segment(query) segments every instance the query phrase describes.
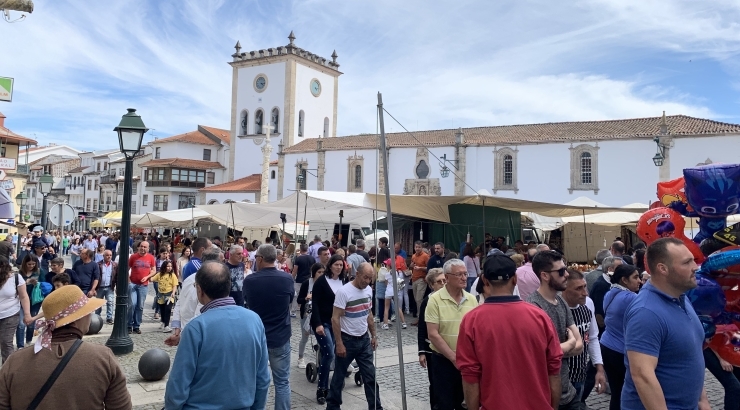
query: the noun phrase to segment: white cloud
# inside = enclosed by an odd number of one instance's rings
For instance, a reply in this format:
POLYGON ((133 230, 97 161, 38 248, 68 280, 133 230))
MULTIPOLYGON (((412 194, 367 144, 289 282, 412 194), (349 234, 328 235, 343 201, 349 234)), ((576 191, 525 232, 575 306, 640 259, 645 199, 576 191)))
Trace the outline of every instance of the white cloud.
POLYGON ((716 118, 724 114, 710 98, 686 91, 682 84, 673 84, 666 78, 673 59, 698 58, 717 60, 724 68, 734 67, 740 43, 739 7, 733 2, 648 2, 636 0, 593 0, 568 3, 543 1, 497 2, 462 0, 451 2, 404 1, 342 2, 315 0, 284 2, 234 1, 158 1, 84 2, 37 0, 36 11, 21 24, 0 24, 4 48, 0 65, 0 75, 16 77, 15 102, 0 107, 8 117, 7 124, 22 135, 37 136, 42 144, 50 141, 90 149, 115 145, 113 129, 128 106, 136 107, 149 127, 161 137, 194 129, 197 123, 228 128, 231 80, 230 56, 237 38, 245 51, 285 45, 289 30, 295 30, 299 46, 326 57, 336 48, 344 75, 340 79, 339 135, 375 131, 376 91, 383 91, 386 108, 413 130, 463 126, 636 117, 659 115, 661 111, 716 118))

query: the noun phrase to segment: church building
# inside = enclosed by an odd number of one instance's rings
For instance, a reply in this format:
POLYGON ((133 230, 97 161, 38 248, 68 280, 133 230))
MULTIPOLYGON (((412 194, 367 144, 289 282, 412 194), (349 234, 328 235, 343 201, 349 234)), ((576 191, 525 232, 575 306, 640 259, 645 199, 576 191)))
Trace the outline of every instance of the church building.
MULTIPOLYGON (((497 196, 562 204, 579 197, 587 197, 611 206, 656 201, 656 182, 680 177, 684 168, 716 162, 730 163, 738 161, 736 152, 740 152, 740 125, 681 115, 648 116, 647 112, 645 118, 462 128, 394 133, 387 134, 389 189, 392 194, 415 195, 472 195, 484 191, 497 196)), ((292 31, 286 46, 242 53, 238 41, 232 59, 231 149, 229 155, 228 181, 224 187, 214 186, 204 196, 208 204, 223 201, 223 192, 228 192, 236 202, 249 199, 274 201, 288 196, 295 190, 384 193, 383 170, 379 155, 379 137, 376 133, 347 136, 336 136, 339 69, 336 51, 328 59, 297 47, 292 31), (218 198, 213 191, 222 192, 218 198)))

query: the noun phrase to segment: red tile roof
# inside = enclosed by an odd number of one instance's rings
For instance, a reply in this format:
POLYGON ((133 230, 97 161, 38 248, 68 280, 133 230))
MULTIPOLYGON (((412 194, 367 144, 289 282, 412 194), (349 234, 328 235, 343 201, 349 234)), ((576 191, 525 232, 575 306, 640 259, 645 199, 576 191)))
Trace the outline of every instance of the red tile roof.
POLYGON ((217 162, 198 160, 178 158, 167 158, 165 159, 154 159, 143 163, 138 166, 143 167, 162 167, 169 168, 173 167, 177 168, 196 169, 208 170, 209 169, 222 169, 225 167, 217 162))
POLYGON ((278 165, 278 160, 272 160, 274 161, 270 161, 269 164, 271 166, 278 165))
POLYGON ((201 192, 239 192, 260 191, 261 187, 261 174, 255 174, 229 182, 200 189, 201 192))
POLYGON ((190 143, 208 145, 221 145, 216 141, 220 141, 227 145, 230 145, 230 131, 213 127, 199 125, 197 130, 169 137, 155 140, 153 143, 183 142, 190 143))
POLYGON ((81 172, 90 167, 88 166, 82 166, 75 168, 69 171, 69 173, 74 173, 81 172))
MULTIPOLYGON (((465 143, 469 145, 514 145, 556 142, 566 142, 645 138, 652 138, 660 133, 661 117, 616 120, 552 123, 462 128, 465 143)), ((680 115, 666 117, 669 135, 680 136, 731 134, 740 134, 740 125, 680 115)), ((440 130, 418 131, 411 133, 387 133, 387 146, 392 147, 447 146, 454 145, 457 128, 440 130)), ((379 142, 376 134, 364 134, 343 137, 322 139, 322 146, 325 150, 377 149, 379 142)), ((286 153, 312 152, 317 149, 317 138, 311 138, 285 149, 286 153)))
MULTIPOLYGON (((20 144, 25 144, 38 145, 37 141, 20 135, 15 133, 9 129, 4 126, 0 125, 0 140, 4 140, 6 142, 12 142, 20 144)), ((0 112, 0 117, 3 121, 0 121, 0 124, 4 124, 4 120, 7 117, 0 112)))

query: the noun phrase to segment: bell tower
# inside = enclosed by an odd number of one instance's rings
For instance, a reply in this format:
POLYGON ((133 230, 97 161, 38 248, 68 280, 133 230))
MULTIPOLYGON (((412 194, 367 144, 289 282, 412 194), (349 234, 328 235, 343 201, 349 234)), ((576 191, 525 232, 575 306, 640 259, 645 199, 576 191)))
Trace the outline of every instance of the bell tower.
POLYGON ((229 181, 262 172, 262 145, 269 143, 273 145, 274 161, 282 149, 300 143, 304 138, 329 137, 336 136, 338 81, 340 74, 336 51, 327 59, 296 46, 294 33, 290 31, 288 45, 242 53, 240 41, 236 43, 230 64, 232 68, 231 139, 229 167, 229 181), (266 138, 268 124, 270 137, 266 138))

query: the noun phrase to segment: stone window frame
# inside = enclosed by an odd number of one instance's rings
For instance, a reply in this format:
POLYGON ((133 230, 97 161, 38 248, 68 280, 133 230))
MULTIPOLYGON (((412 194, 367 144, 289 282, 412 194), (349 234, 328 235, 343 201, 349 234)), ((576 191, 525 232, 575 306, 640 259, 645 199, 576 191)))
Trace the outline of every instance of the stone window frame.
POLYGON ((494 149, 494 186, 493 191, 494 195, 498 191, 513 191, 516 195, 518 192, 518 147, 502 147, 494 149), (511 156, 512 164, 512 180, 511 184, 505 184, 505 156, 511 156))
POLYGON ((584 143, 569 148, 570 152, 570 186, 568 190, 571 195, 575 191, 592 191, 597 195, 599 190, 598 181, 599 183, 598 166, 599 160, 598 153, 600 148, 598 144, 592 145, 584 143), (582 157, 586 152, 590 155, 591 183, 583 183, 582 157))
POLYGON ((355 154, 348 157, 347 174, 347 192, 363 192, 364 178, 364 156, 355 154), (355 187, 356 177, 356 167, 360 165, 361 173, 360 187, 355 187))

